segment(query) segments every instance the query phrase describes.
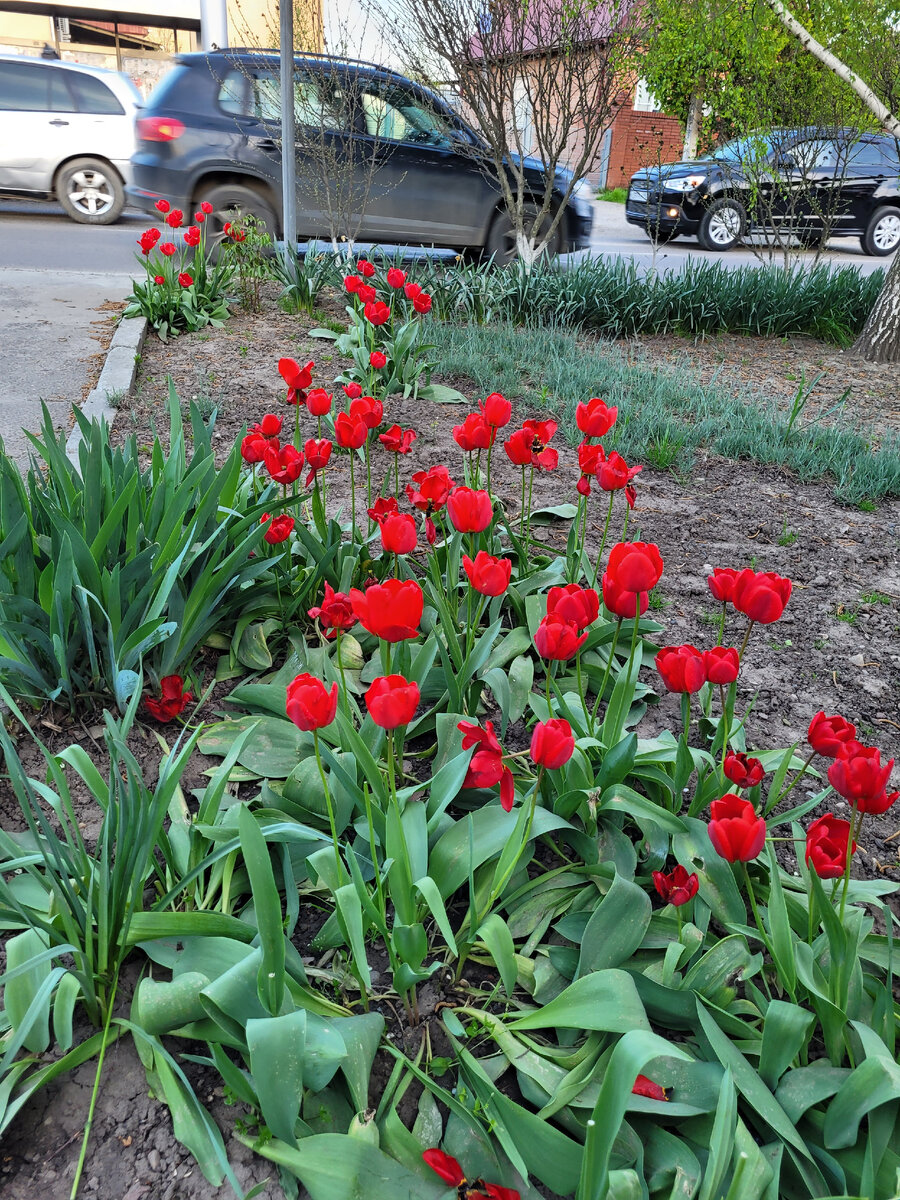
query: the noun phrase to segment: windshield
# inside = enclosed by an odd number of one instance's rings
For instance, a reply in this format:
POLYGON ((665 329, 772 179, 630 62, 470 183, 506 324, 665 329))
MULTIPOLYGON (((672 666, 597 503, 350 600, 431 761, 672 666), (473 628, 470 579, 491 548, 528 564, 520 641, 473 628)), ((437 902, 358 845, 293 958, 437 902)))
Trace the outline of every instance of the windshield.
POLYGON ((735 162, 743 162, 756 160, 767 157, 773 148, 775 139, 773 134, 754 133, 745 137, 734 139, 713 151, 712 157, 719 160, 725 160, 735 162))

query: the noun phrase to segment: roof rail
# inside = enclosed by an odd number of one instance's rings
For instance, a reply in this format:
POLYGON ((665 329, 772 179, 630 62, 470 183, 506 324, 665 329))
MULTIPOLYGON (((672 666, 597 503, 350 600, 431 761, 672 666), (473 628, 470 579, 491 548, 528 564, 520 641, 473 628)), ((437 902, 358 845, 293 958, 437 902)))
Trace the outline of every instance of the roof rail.
MULTIPOLYGON (((345 63, 368 67, 395 74, 399 73, 376 62, 323 52, 303 51, 294 51, 294 58, 345 63)), ((228 46, 219 49, 215 52, 221 54, 238 53, 268 55, 280 55, 280 50, 276 47, 263 48, 259 47, 242 47, 228 46)))

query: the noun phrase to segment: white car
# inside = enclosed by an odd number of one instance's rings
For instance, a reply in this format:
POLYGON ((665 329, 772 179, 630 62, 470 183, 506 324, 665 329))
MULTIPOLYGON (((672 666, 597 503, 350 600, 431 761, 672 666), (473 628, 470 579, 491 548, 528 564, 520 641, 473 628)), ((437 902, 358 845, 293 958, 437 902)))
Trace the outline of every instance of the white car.
POLYGON ((71 63, 18 56, 0 56, 0 192, 25 193, 56 198, 73 220, 88 224, 108 224, 117 220, 126 204, 125 187, 131 180, 130 160, 135 148, 134 121, 143 99, 132 81, 120 73, 71 63))

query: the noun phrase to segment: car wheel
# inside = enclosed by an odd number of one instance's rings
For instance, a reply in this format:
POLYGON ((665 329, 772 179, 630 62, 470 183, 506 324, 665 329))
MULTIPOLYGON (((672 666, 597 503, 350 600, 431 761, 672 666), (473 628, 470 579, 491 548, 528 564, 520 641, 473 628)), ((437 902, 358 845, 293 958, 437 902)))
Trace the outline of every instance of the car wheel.
POLYGON ((77 222, 95 225, 109 224, 117 221, 125 206, 125 194, 122 180, 111 165, 99 159, 84 157, 67 162, 56 175, 55 188, 57 199, 70 217, 77 222))
POLYGON ((227 236, 224 230, 225 223, 240 221, 242 216, 251 215, 264 227, 274 242, 278 234, 277 222, 274 210, 264 196, 251 187, 235 184, 221 184, 210 188, 200 194, 196 201, 198 205, 204 201, 212 205, 212 212, 207 215, 207 236, 206 243, 211 261, 217 260, 222 243, 227 236))
MULTIPOLYGON (((484 251, 485 258, 493 258, 496 265, 508 265, 518 257, 514 223, 505 208, 497 213, 490 227, 484 251)), ((558 225, 542 252, 542 256, 551 258, 559 253, 561 244, 561 230, 558 225)), ((537 215, 539 209, 534 205, 526 205, 524 209, 525 227, 529 227, 537 215)), ((543 219, 541 229, 545 230, 553 219, 548 213, 543 219)))
POLYGON ((677 230, 658 229, 648 225, 646 232, 649 240, 655 244, 667 244, 679 236, 677 230))
POLYGON ((860 240, 863 251, 869 256, 885 256, 900 248, 900 209, 893 207, 881 207, 874 212, 863 235, 860 240))
POLYGON ((713 251, 726 251, 739 243, 746 227, 746 214, 741 205, 730 199, 716 200, 706 211, 699 224, 697 235, 699 243, 703 249, 713 251))

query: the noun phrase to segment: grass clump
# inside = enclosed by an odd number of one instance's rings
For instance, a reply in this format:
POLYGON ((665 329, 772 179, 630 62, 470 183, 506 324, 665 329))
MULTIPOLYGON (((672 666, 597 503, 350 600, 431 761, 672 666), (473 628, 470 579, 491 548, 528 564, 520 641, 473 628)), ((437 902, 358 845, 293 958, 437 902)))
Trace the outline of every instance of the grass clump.
POLYGON ((471 378, 476 393, 500 392, 523 401, 526 407, 544 407, 557 415, 563 434, 572 446, 582 440, 575 423, 576 403, 596 394, 619 407, 619 418, 604 443, 634 462, 647 462, 659 468, 689 468, 694 453, 701 448, 731 459, 787 468, 804 481, 833 479, 836 498, 860 506, 900 494, 900 441, 892 434, 875 447, 872 434, 862 430, 823 427, 813 423, 793 426, 771 399, 748 390, 745 399, 700 383, 683 367, 661 369, 629 360, 620 347, 600 342, 587 344, 560 326, 522 327, 494 322, 489 326, 434 323, 429 333, 441 375, 471 378))

